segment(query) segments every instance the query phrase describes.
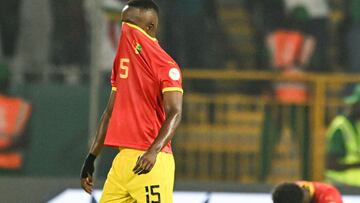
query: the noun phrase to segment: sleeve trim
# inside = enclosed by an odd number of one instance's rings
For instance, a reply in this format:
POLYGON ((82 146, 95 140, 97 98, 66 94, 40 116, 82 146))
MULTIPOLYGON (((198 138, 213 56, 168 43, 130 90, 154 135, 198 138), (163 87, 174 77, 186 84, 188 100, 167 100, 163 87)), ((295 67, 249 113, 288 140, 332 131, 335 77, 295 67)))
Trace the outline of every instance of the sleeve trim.
POLYGON ((117 88, 116 87, 112 87, 111 90, 113 91, 117 91, 117 88))
POLYGON ((182 88, 178 87, 168 87, 163 89, 162 88, 162 93, 171 91, 175 91, 183 93, 184 92, 182 88))

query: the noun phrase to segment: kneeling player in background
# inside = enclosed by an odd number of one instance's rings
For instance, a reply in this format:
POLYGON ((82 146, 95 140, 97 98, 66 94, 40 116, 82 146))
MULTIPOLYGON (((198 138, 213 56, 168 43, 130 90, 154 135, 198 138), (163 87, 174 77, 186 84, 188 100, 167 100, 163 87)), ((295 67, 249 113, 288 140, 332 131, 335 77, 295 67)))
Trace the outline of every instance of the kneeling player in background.
POLYGON ((292 183, 287 182, 277 185, 272 193, 272 198, 274 203, 343 203, 340 192, 333 186, 328 184, 317 182, 298 181, 296 182, 290 182, 292 183))

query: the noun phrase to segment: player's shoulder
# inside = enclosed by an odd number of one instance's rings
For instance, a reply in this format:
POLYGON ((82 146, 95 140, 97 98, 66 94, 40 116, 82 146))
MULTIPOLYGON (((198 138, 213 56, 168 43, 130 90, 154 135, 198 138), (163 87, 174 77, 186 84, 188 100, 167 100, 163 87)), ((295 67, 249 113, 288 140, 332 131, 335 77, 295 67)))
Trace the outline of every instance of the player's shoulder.
POLYGON ((326 202, 340 203, 344 202, 342 200, 340 191, 334 186, 330 184, 321 182, 315 182, 314 184, 316 188, 316 197, 319 201, 319 203, 326 202))
POLYGON ((180 71, 180 67, 176 61, 169 56, 169 57, 163 59, 164 63, 164 68, 177 69, 179 71, 180 71))
POLYGON ((327 190, 329 189, 333 190, 337 190, 336 187, 328 183, 320 182, 313 182, 314 188, 320 190, 318 189, 323 189, 327 190))
POLYGON ((160 46, 160 51, 155 54, 159 56, 158 59, 162 64, 161 66, 168 67, 173 67, 179 69, 180 69, 180 67, 176 61, 161 47, 160 46))

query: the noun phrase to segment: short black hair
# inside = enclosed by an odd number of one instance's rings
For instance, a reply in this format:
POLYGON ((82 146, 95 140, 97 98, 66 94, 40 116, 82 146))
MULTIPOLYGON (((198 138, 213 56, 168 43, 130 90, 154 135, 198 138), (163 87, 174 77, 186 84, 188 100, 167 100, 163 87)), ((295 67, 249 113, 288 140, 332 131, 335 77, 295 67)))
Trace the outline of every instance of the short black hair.
POLYGON ((126 4, 130 7, 132 7, 144 9, 153 9, 159 16, 160 11, 158 6, 154 1, 150 0, 131 0, 126 4))
POLYGON ((272 195, 273 203, 302 203, 304 200, 304 193, 301 187, 294 183, 284 183, 277 185, 272 193, 272 195))

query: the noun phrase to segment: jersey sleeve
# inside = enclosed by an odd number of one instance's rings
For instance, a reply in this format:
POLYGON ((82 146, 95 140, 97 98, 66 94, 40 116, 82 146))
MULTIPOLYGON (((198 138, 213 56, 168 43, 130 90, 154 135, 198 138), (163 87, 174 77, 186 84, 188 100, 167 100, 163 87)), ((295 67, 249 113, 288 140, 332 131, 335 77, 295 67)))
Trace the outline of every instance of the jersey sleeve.
POLYGON ((116 91, 117 90, 116 83, 116 79, 117 71, 118 61, 117 56, 114 60, 113 66, 111 74, 111 86, 113 91, 116 91))
POLYGON ((183 93, 182 84, 182 74, 179 67, 174 65, 174 66, 161 67, 160 69, 159 76, 160 84, 162 93, 171 91, 175 91, 183 93))

